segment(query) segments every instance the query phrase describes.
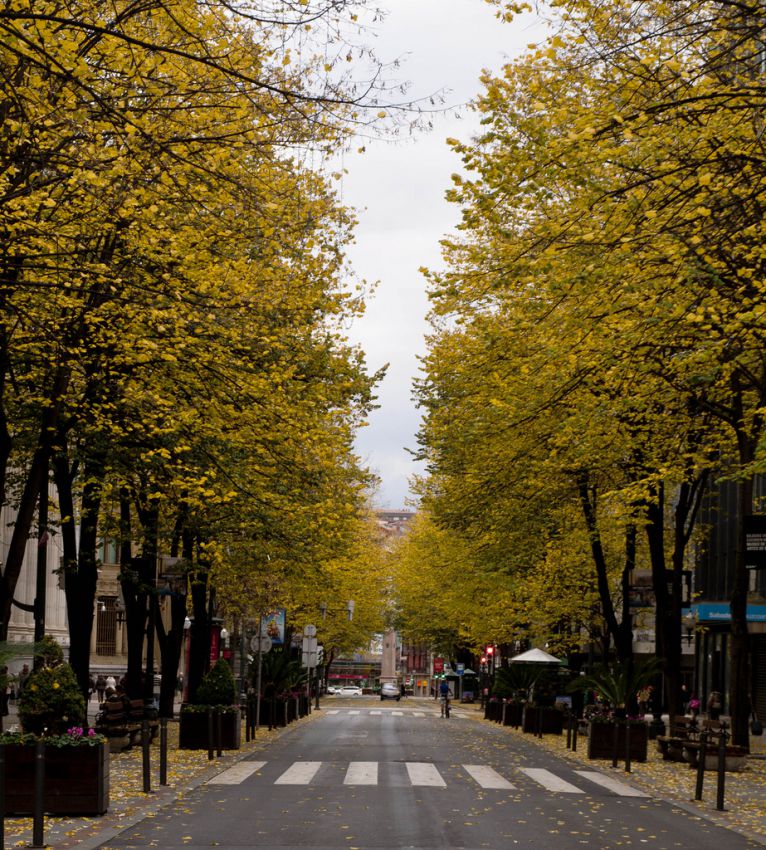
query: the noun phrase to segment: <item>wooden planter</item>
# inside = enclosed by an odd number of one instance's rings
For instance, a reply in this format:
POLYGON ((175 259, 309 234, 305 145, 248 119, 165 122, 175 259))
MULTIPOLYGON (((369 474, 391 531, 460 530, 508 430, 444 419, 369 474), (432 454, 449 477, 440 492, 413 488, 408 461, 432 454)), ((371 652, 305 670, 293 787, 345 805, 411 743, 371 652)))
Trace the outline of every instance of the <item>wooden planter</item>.
MULTIPOLYGON (((179 749, 209 749, 208 730, 208 716, 206 712, 189 712, 182 709, 179 716, 179 749)), ((221 712, 221 736, 220 747, 224 750, 240 749, 241 736, 241 718, 239 710, 221 712)), ((212 746, 216 747, 215 728, 212 746)), ((215 727, 218 721, 214 714, 213 722, 215 727)))
MULTIPOLYGON (((109 744, 104 743, 94 746, 45 747, 44 811, 51 815, 102 815, 109 809, 109 744)), ((4 814, 31 815, 34 811, 35 765, 35 745, 8 744, 4 746, 5 758, 5 805, 4 814)))
MULTIPOLYGON (((610 722, 601 722, 591 721, 588 728, 588 759, 612 759, 614 747, 614 724, 610 722)), ((632 761, 645 762, 647 758, 648 732, 648 724, 643 721, 630 721, 630 753, 632 761)), ((617 746, 617 756, 619 760, 625 759, 626 751, 626 725, 624 721, 618 725, 617 746)))
POLYGON ((503 713, 502 724, 506 726, 511 726, 518 727, 522 725, 523 713, 524 706, 523 703, 517 702, 507 702, 503 708, 503 713))
POLYGON ((522 721, 522 729, 524 733, 543 734, 561 734, 563 730, 563 712, 559 709, 552 707, 525 706, 523 710, 522 721))

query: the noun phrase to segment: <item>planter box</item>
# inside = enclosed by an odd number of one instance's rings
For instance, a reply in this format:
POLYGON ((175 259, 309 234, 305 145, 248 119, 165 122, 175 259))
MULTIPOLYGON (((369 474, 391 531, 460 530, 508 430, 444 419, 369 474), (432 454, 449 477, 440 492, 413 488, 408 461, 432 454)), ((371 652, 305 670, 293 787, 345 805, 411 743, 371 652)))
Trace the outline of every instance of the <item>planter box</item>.
MULTIPOLYGON (((208 732, 208 717, 206 712, 190 712, 181 710, 179 717, 179 749, 209 749, 208 732)), ((239 710, 221 713, 221 749, 226 750, 239 749, 241 738, 241 716, 239 710)), ((216 746, 214 729, 213 747, 216 746)), ((214 715, 214 725, 217 724, 217 719, 214 715)))
POLYGON ((543 734, 561 734, 563 730, 563 720, 564 716, 563 711, 553 707, 549 707, 525 706, 523 711, 522 720, 522 729, 524 733, 543 734))
MULTIPOLYGON (((614 724, 609 722, 596 722, 592 721, 589 725, 588 734, 588 759, 612 759, 614 746, 614 724)), ((645 762, 647 758, 648 732, 648 725, 643 721, 630 721, 630 753, 632 761, 645 762)), ((618 727, 617 758, 624 761, 626 752, 626 725, 623 721, 618 727)))
MULTIPOLYGON (((46 747, 45 760, 44 809, 49 815, 103 815, 109 808, 109 747, 104 743, 96 746, 46 747)), ((31 815, 34 810, 35 745, 7 744, 4 749, 5 755, 5 807, 4 814, 31 815)))
POLYGON ((504 705, 502 724, 508 726, 518 727, 522 724, 524 704, 517 702, 511 702, 504 705))

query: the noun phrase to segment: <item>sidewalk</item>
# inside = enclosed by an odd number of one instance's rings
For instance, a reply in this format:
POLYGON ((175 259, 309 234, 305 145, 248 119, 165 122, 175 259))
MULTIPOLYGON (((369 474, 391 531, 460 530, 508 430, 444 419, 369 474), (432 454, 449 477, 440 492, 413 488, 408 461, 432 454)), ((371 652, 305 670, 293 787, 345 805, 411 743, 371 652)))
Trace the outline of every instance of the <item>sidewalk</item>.
MULTIPOLYGON (((724 812, 716 811, 717 773, 706 770, 704 778, 703 801, 694 801, 696 771, 684 763, 663 761, 654 741, 649 741, 647 762, 641 763, 633 762, 629 774, 624 771, 624 760, 615 770, 609 761, 587 759, 587 738, 579 736, 576 753, 566 748, 567 735, 546 735, 541 739, 513 728, 500 726, 504 733, 522 738, 570 762, 600 770, 645 791, 653 797, 665 800, 685 811, 736 831, 766 847, 766 736, 751 736, 751 752, 745 771, 725 773, 724 812)), ((483 710, 477 705, 473 706, 475 719, 483 723, 498 724, 483 719, 483 710)))
MULTIPOLYGON (((166 805, 176 800, 241 759, 259 751, 309 718, 304 718, 287 727, 274 730, 260 729, 256 740, 246 743, 243 723, 241 750, 224 752, 222 757, 209 761, 207 751, 189 750, 178 750, 178 723, 171 721, 168 725, 168 786, 159 786, 159 746, 155 744, 151 746, 151 793, 143 793, 142 749, 138 747, 123 753, 113 753, 110 757, 110 798, 109 811, 101 817, 45 817, 44 839, 46 846, 52 850, 77 847, 81 850, 90 850, 111 839, 120 832, 166 805)), ((32 819, 28 817, 7 817, 5 821, 5 848, 29 846, 32 841, 32 819)), ((16 722, 13 716, 4 718, 4 728, 8 729, 16 722)), ((95 701, 90 701, 89 718, 93 713, 95 701)))

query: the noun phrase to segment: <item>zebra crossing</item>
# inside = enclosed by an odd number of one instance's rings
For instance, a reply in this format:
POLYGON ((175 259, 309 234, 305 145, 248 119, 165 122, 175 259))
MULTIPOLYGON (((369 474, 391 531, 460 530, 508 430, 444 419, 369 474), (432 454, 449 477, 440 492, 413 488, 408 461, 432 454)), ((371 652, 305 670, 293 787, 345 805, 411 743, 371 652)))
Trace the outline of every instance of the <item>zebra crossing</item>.
MULTIPOLYGON (((330 709, 322 711, 325 716, 343 715, 350 716, 381 716, 404 717, 427 718, 440 717, 439 711, 406 710, 344 709, 330 709)), ((452 711, 451 717, 457 719, 464 719, 464 715, 457 714, 452 711)))
MULTIPOLYGON (((279 786, 302 786, 338 783, 347 786, 375 786, 387 784, 416 787, 446 788, 448 783, 437 765, 430 762, 394 762, 352 761, 346 765, 335 762, 309 761, 296 761, 285 768, 283 764, 260 761, 243 761, 207 781, 207 785, 238 785, 251 779, 279 786)), ((521 778, 517 781, 531 780, 531 787, 557 794, 592 794, 598 792, 620 797, 647 797, 647 794, 612 777, 597 771, 573 770, 573 782, 547 769, 519 767, 517 771, 521 778)), ((457 776, 450 765, 450 781, 467 783, 484 790, 515 791, 523 790, 488 764, 462 764, 457 776)))

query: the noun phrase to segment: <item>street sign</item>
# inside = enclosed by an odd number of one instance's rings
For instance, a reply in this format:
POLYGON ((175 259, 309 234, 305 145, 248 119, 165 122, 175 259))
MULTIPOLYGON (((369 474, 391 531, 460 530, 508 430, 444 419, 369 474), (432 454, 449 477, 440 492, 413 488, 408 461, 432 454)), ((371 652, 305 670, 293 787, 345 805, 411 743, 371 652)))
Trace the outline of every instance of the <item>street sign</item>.
POLYGON ((465 664, 463 663, 457 663, 456 668, 456 672, 459 676, 464 674, 465 668, 465 664))
POLYGON ((317 632, 317 627, 314 625, 306 625, 303 630, 304 637, 315 637, 317 632))
POLYGON ((272 647, 272 639, 267 635, 256 635, 251 639, 250 646, 251 650, 254 652, 268 653, 272 647))
POLYGON ((302 640, 302 666, 312 668, 317 666, 317 641, 316 637, 304 636, 302 640))

